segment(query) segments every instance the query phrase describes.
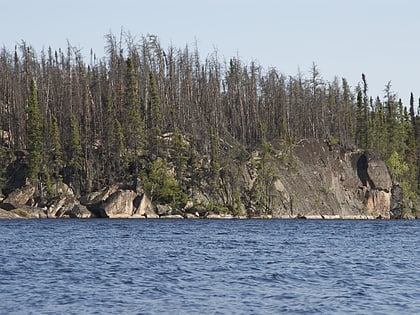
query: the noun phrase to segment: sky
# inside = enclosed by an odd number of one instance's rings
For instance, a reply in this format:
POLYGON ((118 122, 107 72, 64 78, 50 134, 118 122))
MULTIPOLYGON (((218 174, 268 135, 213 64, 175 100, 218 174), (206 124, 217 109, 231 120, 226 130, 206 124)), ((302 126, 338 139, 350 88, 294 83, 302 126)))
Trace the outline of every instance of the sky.
POLYGON ((68 42, 88 56, 91 48, 99 58, 105 55, 105 35, 111 33, 118 35, 122 30, 139 39, 144 35, 155 34, 164 48, 171 46, 178 48, 196 45, 203 59, 216 50, 222 60, 237 56, 246 63, 255 61, 265 69, 274 68, 286 75, 296 75, 299 71, 308 76, 313 62, 317 65, 324 80, 331 81, 336 77, 345 77, 353 88, 361 81, 362 72, 366 75, 370 95, 383 97, 384 86, 391 80, 392 90, 408 105, 411 91, 417 100, 420 96, 420 42, 418 36, 420 29, 420 1, 414 0, 241 0, 76 0, 69 1, 51 0, 22 0, 18 2, 7 0, 0 0, 2 15, 0 22, 0 45, 11 51, 23 40, 37 51, 51 47, 55 50, 67 48, 68 42))

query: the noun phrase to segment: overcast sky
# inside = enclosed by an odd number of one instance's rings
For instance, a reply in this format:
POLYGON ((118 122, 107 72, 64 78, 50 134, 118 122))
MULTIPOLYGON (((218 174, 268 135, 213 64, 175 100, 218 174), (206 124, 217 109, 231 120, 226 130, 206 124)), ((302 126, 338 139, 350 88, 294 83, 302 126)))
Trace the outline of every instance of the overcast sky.
POLYGON ((2 16, 0 20, 1 35, 0 44, 10 50, 23 39, 38 51, 50 46, 54 49, 67 48, 67 42, 81 49, 88 56, 91 47, 99 58, 104 55, 105 35, 110 32, 118 35, 122 28, 134 35, 156 34, 165 49, 170 45, 180 48, 197 42, 199 51, 204 58, 216 48, 221 59, 238 56, 245 62, 256 61, 265 68, 274 67, 286 75, 296 75, 299 69, 307 75, 313 61, 317 64, 324 79, 330 81, 336 76, 346 78, 354 88, 360 80, 362 72, 366 74, 370 95, 383 97, 383 88, 388 81, 392 81, 393 88, 408 106, 410 92, 420 98, 420 43, 419 39, 420 25, 420 1, 410 0, 260 0, 81 0, 64 1, 56 0, 18 1, 0 0, 2 16))

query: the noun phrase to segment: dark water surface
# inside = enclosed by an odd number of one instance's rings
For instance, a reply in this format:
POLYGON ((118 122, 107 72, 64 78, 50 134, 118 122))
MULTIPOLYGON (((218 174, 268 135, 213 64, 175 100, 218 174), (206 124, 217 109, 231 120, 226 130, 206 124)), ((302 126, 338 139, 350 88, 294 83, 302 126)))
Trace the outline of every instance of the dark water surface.
POLYGON ((272 220, 89 220, 0 220, 0 314, 279 314, 420 314, 420 221, 350 221, 272 220))

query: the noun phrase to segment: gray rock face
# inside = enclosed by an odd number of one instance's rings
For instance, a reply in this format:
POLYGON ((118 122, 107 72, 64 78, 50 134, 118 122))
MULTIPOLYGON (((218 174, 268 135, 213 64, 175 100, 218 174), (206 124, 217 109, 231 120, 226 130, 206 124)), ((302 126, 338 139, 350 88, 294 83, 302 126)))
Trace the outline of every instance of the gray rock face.
POLYGON ((83 196, 79 199, 81 204, 83 205, 87 205, 96 204, 102 202, 103 202, 108 199, 111 195, 120 189, 122 189, 121 186, 123 185, 119 184, 115 184, 110 186, 105 187, 99 191, 95 191, 87 195, 83 196))
POLYGON ((88 209, 100 217, 107 218, 128 218, 134 215, 134 201, 137 195, 135 191, 129 190, 118 190, 112 194, 105 200, 95 204, 91 204, 87 206, 88 209))
POLYGON ((93 217, 92 213, 87 209, 87 207, 80 204, 76 203, 72 208, 64 212, 63 217, 76 218, 89 218, 93 217))
POLYGON ((16 214, 17 214, 22 217, 30 219, 43 219, 47 218, 46 210, 38 207, 33 207, 25 205, 22 205, 10 211, 16 214))
POLYGON ((389 192, 382 190, 375 189, 371 189, 371 190, 367 192, 367 197, 366 208, 374 217, 379 218, 386 219, 390 219, 391 197, 391 192, 389 192))
POLYGON ((172 211, 173 211, 172 207, 168 205, 164 205, 158 204, 156 207, 156 211, 159 217, 172 215, 172 211))
MULTIPOLYGON (((286 162, 282 159, 276 159, 276 172, 277 178, 270 193, 271 211, 273 217, 295 217, 299 215, 307 217, 332 217, 351 218, 356 216, 390 218, 392 180, 384 162, 370 154, 360 151, 344 151, 337 147, 329 146, 324 142, 303 140, 293 147, 290 157, 290 162, 286 162)), ((283 149, 274 145, 275 155, 281 156, 283 149)), ((253 177, 252 172, 248 173, 253 177)))
POLYGON ((402 187, 398 185, 394 185, 392 188, 391 208, 390 213, 390 218, 395 219, 403 219, 402 198, 402 187))
POLYGON ((26 185, 13 191, 3 200, 3 204, 8 204, 15 208, 19 206, 20 205, 27 205, 28 203, 33 197, 35 193, 35 187, 31 185, 26 185))
POLYGON ((25 185, 26 184, 26 180, 28 173, 28 164, 27 160, 28 152, 24 150, 20 150, 15 152, 16 159, 12 163, 8 165, 6 172, 7 184, 6 194, 8 194, 12 191, 25 185))
POLYGON ((75 198, 70 198, 64 195, 60 195, 50 200, 49 201, 47 205, 47 214, 48 218, 52 218, 61 217, 61 216, 67 209, 63 211, 62 209, 70 203, 73 205, 75 202, 75 198))
POLYGON ((375 217, 389 219, 390 215, 392 194, 392 180, 389 172, 384 162, 371 154, 365 153, 360 156, 359 160, 365 160, 363 165, 367 169, 362 172, 366 174, 366 177, 363 188, 365 191, 366 200, 365 205, 367 210, 375 217))
POLYGON ((2 209, 0 209, 0 219, 20 219, 25 218, 13 212, 2 209))
POLYGON ((391 192, 392 184, 392 180, 389 172, 384 162, 380 159, 369 154, 367 160, 368 164, 367 172, 372 186, 369 188, 374 188, 378 190, 382 190, 387 192, 391 192))
POLYGON ((160 216, 155 212, 155 208, 150 200, 146 194, 142 193, 142 195, 139 195, 135 198, 134 203, 135 210, 133 216, 133 217, 140 218, 157 218, 160 216))
POLYGON ((134 203, 133 205, 134 200, 137 195, 135 191, 129 190, 119 190, 112 194, 106 201, 103 208, 105 212, 109 218, 127 218, 132 216, 134 212, 134 203))

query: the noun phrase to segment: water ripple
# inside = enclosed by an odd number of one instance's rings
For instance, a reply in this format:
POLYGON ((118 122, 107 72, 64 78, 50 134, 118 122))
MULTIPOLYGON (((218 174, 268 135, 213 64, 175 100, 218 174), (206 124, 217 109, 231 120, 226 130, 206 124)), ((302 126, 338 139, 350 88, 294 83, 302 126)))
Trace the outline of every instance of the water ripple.
POLYGON ((38 220, 16 221, 0 221, 1 242, 0 249, 0 293, 2 314, 248 314, 276 314, 280 313, 303 314, 415 314, 420 310, 420 251, 417 244, 420 234, 420 223, 416 221, 347 221, 215 220, 164 220, 38 220))

